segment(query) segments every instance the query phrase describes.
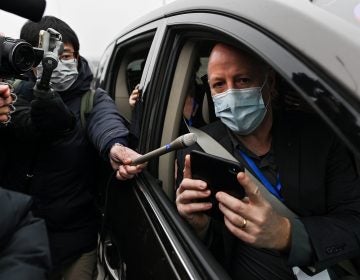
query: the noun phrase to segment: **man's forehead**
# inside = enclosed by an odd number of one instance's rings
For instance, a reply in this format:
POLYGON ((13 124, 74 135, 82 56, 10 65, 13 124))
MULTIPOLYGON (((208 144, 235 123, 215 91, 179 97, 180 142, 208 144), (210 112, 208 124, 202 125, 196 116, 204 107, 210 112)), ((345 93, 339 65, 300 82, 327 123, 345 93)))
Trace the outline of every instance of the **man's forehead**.
POLYGON ((264 65, 257 59, 250 54, 246 52, 224 44, 219 44, 214 47, 209 58, 208 67, 208 71, 209 79, 211 75, 212 76, 222 76, 228 74, 235 76, 248 75, 254 75, 262 71, 264 65))
POLYGON ((241 76, 253 76, 259 73, 261 68, 257 65, 253 63, 249 63, 248 61, 232 60, 228 61, 222 60, 224 61, 218 60, 220 61, 213 61, 213 63, 209 63, 208 68, 208 72, 209 78, 220 78, 226 76, 234 76, 232 77, 241 76))

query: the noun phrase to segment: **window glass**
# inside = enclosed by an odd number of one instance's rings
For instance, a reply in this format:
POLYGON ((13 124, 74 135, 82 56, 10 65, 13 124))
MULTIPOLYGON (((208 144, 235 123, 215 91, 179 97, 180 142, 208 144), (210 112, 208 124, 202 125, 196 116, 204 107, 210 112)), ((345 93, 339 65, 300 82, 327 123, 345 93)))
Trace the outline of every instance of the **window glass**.
POLYGON ((123 116, 130 122, 132 117, 133 106, 132 108, 129 103, 129 98, 131 93, 140 82, 146 61, 151 45, 153 37, 152 35, 145 36, 143 35, 138 39, 134 38, 131 42, 126 42, 118 46, 117 57, 115 64, 117 67, 117 73, 115 87, 115 100, 118 107, 123 116))
POLYGON ((127 75, 128 89, 130 90, 134 89, 136 85, 140 83, 141 76, 143 71, 145 62, 146 62, 145 58, 138 58, 140 59, 136 59, 130 62, 127 67, 127 75))

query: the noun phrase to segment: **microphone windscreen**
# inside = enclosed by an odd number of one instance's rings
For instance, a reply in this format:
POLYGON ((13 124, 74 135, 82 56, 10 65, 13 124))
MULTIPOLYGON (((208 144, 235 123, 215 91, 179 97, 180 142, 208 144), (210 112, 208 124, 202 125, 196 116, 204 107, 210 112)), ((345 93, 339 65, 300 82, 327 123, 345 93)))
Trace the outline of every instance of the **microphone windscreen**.
POLYGON ((196 143, 197 139, 196 134, 194 133, 188 133, 184 135, 183 134, 183 138, 182 141, 185 146, 188 147, 196 143))
POLYGON ((42 17, 45 10, 46 5, 46 1, 44 0, 1 0, 0 5, 0 9, 20 16, 35 22, 39 21, 42 17))

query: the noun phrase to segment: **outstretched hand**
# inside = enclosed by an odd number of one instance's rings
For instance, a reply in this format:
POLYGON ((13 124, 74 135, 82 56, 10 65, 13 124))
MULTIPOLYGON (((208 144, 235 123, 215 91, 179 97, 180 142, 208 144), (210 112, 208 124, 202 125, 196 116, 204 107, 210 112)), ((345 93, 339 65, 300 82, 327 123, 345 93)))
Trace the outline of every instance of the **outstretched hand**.
POLYGON ((226 226, 236 237, 253 246, 284 251, 288 250, 290 245, 290 221, 286 218, 277 214, 268 201, 262 195, 260 191, 253 181, 243 172, 239 172, 237 176, 238 181, 245 190, 247 197, 242 200, 233 197, 223 192, 218 192, 215 197, 219 202, 219 207, 224 216, 224 221, 226 226))
POLYGON ((141 172, 146 167, 146 163, 137 165, 131 165, 132 161, 141 155, 129 148, 119 144, 115 144, 111 149, 109 155, 111 165, 113 170, 117 170, 116 174, 116 178, 120 180, 126 180, 131 179, 137 174, 141 172))

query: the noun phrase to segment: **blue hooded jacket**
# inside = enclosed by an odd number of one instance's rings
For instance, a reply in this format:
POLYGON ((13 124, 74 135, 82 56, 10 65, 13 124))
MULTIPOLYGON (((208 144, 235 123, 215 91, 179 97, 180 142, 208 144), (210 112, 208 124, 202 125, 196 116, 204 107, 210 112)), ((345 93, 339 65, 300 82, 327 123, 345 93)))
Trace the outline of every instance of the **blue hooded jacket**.
MULTIPOLYGON (((77 258, 82 254, 96 248, 97 238, 97 225, 96 210, 94 204, 94 197, 97 171, 100 161, 104 160, 109 163, 108 154, 111 147, 115 142, 127 145, 128 130, 125 119, 120 115, 114 102, 108 94, 102 89, 97 89, 95 93, 93 107, 86 120, 86 127, 82 127, 80 119, 80 110, 81 98, 90 88, 93 75, 86 60, 82 56, 79 65, 79 74, 77 79, 67 91, 59 93, 66 106, 71 110, 76 119, 75 127, 66 133, 50 138, 40 136, 34 138, 22 137, 15 137, 8 142, 12 151, 11 156, 7 161, 4 168, 2 185, 10 186, 9 188, 27 193, 34 197, 34 214, 45 219, 48 230, 53 263, 55 267, 77 258)), ((17 90, 18 95, 30 103, 34 98, 32 90, 35 83, 34 79, 22 83, 17 90)))

